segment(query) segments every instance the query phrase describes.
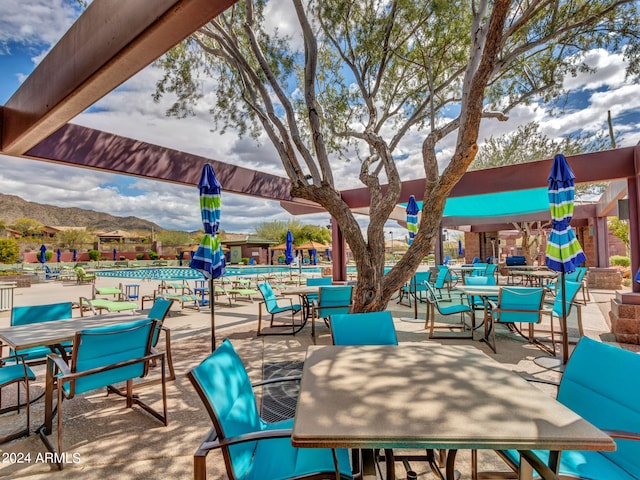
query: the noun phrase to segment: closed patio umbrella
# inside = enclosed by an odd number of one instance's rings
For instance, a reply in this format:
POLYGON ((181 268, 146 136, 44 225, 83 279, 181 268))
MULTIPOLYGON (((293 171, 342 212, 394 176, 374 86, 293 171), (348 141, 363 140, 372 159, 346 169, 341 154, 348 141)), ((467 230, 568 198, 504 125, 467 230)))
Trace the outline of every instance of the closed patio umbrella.
POLYGON ((225 271, 225 262, 220 240, 217 234, 219 227, 221 212, 221 186, 210 164, 205 164, 202 173, 198 186, 200 193, 200 201, 201 215, 204 228, 204 235, 198 248, 190 262, 190 267, 199 271, 209 280, 209 301, 211 309, 211 332, 212 352, 216 347, 215 333, 214 288, 214 279, 222 276, 225 271))
POLYGON ((407 227, 409 235, 407 243, 411 246, 416 233, 418 228, 418 216, 419 208, 414 195, 411 195, 408 202, 406 209, 407 223, 407 227))
POLYGON ((40 263, 46 263, 46 247, 43 243, 40 248, 40 252, 39 259, 40 263))
POLYGON ((570 224, 574 209, 574 183, 575 175, 568 164, 564 155, 558 153, 555 157, 548 179, 549 188, 548 192, 552 222, 552 229, 547 240, 546 253, 546 264, 550 269, 561 273, 562 297, 562 316, 561 321, 563 333, 562 340, 563 344, 562 365, 566 364, 568 360, 568 334, 567 330, 565 274, 575 271, 576 267, 587 260, 570 224))
POLYGON ((117 251, 115 247, 113 250, 113 261, 116 261, 117 259, 117 251))
POLYGON ((77 249, 74 249, 73 252, 73 262, 76 262, 77 260, 77 249))
POLYGON ((61 259, 61 251, 59 247, 57 250, 57 262, 60 263, 61 259))

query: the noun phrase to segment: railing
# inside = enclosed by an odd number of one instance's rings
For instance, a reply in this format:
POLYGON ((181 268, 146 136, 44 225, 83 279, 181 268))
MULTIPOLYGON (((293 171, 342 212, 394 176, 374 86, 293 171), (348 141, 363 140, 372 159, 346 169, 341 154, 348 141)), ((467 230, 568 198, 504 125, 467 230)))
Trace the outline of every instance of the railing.
POLYGON ((14 288, 16 288, 16 283, 10 282, 2 282, 0 285, 0 311, 10 311, 13 306, 13 300, 14 288))

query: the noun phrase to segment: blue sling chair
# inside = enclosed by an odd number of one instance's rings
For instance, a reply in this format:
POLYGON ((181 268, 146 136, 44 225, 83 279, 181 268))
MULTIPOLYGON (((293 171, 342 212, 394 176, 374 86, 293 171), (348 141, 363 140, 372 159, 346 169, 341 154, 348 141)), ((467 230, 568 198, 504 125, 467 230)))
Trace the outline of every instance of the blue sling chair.
MULTIPOLYGON (((64 398, 72 399, 75 395, 106 387, 112 392, 122 394, 114 385, 126 381, 126 407, 131 409, 134 403, 142 408, 164 424, 168 425, 167 410, 164 353, 157 353, 152 346, 157 327, 157 320, 144 319, 136 321, 84 330, 75 333, 74 346, 70 365, 60 355, 50 354, 47 358, 45 396, 45 423, 38 429, 41 439, 50 452, 56 452, 60 458, 63 451, 63 415, 62 406, 64 398), (161 366, 162 401, 163 407, 162 413, 153 409, 133 393, 133 379, 147 376, 149 361, 157 360, 161 366), (52 433, 53 419, 57 410, 57 450, 47 436, 52 433), (53 406, 54 395, 57 400, 55 410, 53 406)), ((63 469, 63 463, 59 462, 58 468, 63 469)))
POLYGON ((7 357, 0 357, 0 415, 12 411, 20 412, 20 407, 25 406, 26 414, 26 427, 18 431, 6 435, 0 438, 0 444, 19 438, 23 436, 28 436, 30 432, 30 404, 29 381, 35 380, 35 375, 25 362, 23 356, 9 356, 7 357), (15 405, 2 407, 2 388, 15 384, 17 389, 15 405), (25 404, 21 404, 20 383, 24 385, 26 396, 25 404))
POLYGON ((312 317, 312 338, 315 338, 315 318, 323 318, 328 326, 328 317, 333 314, 348 313, 351 309, 353 285, 337 285, 335 286, 319 286, 318 300, 313 302, 312 317))
MULTIPOLYGON (((348 346, 381 345, 386 346, 398 346, 398 340, 391 312, 387 311, 375 312, 344 314, 330 314, 329 320, 333 345, 348 346)), ((436 476, 441 475, 440 467, 444 462, 444 451, 439 452, 441 457, 437 460, 433 449, 427 449, 425 454, 410 454, 403 452, 399 455, 391 449, 385 449, 384 457, 378 455, 375 460, 380 461, 384 459, 386 463, 387 478, 395 478, 395 461, 408 462, 412 460, 428 462, 432 470, 436 476)))
POLYGON ((352 478, 348 449, 297 448, 292 446, 290 437, 294 419, 270 423, 265 422, 260 416, 253 387, 294 378, 272 379, 252 386, 242 361, 227 338, 215 351, 187 374, 205 407, 214 425, 194 455, 194 480, 206 480, 206 457, 210 451, 220 449, 223 456, 228 478, 234 480, 338 479, 347 480, 352 478))
MULTIPOLYGON (((557 400, 612 437, 616 443, 616 451, 584 451, 566 450, 562 452, 557 470, 560 478, 595 480, 636 480, 640 478, 640 405, 638 401, 640 394, 640 354, 583 337, 578 343, 568 362, 558 387, 557 400)), ((520 454, 514 450, 496 452, 515 473, 519 470, 520 454)), ((551 459, 548 451, 537 450, 533 452, 543 465, 548 465, 551 459)), ((472 450, 472 479, 477 478, 477 452, 472 450)), ((533 378, 527 378, 532 381, 550 382, 533 378)), ((488 477, 494 472, 482 472, 488 477)), ((508 478, 503 475, 491 478, 508 478)))
POLYGON ((305 326, 307 316, 303 314, 299 325, 295 321, 295 315, 302 312, 302 306, 299 304, 294 304, 290 298, 278 298, 274 292, 271 286, 268 282, 258 284, 258 288, 263 298, 259 305, 257 335, 285 335, 290 334, 294 335, 298 332, 305 326), (263 304, 271 316, 270 327, 275 328, 291 328, 291 331, 275 331, 266 333, 262 331, 262 308, 263 304), (275 316, 283 313, 291 313, 291 324, 278 324, 274 325, 275 316), (283 306, 278 302, 284 302, 283 306))
POLYGON ((473 333, 475 329, 475 314, 473 308, 468 305, 461 302, 443 306, 434 286, 428 282, 425 282, 428 304, 425 319, 425 329, 429 328, 429 339, 445 339, 468 338, 473 338, 473 333), (460 323, 456 324, 436 325, 436 310, 441 316, 460 315, 460 323), (434 331, 438 329, 444 329, 448 331, 455 330, 460 330, 460 334, 444 334, 436 335, 434 331), (465 316, 469 316, 472 324, 468 326, 465 320, 465 316))

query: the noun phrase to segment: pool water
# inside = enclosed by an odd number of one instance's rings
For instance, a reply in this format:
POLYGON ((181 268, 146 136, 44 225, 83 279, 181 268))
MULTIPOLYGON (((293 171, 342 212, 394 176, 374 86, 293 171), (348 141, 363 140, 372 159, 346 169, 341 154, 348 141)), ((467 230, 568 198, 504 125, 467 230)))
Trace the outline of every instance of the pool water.
MULTIPOLYGON (((94 272, 100 277, 148 280, 167 280, 171 281, 184 280, 200 280, 205 277, 198 271, 188 267, 162 267, 148 268, 142 267, 140 268, 110 269, 100 270, 94 272)), ((224 277, 260 275, 278 273, 287 273, 291 270, 289 266, 253 266, 239 267, 227 266, 224 277)), ((303 272, 308 273, 321 273, 321 267, 303 267, 303 272)))

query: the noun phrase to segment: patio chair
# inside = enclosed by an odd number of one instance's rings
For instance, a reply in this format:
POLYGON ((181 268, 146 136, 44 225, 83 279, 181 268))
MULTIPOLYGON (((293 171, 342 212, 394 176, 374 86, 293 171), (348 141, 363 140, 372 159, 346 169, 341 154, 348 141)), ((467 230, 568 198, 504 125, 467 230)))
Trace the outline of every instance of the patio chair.
POLYGON ((290 298, 278 298, 275 294, 271 286, 268 282, 258 284, 258 288, 263 298, 259 305, 258 326, 257 335, 285 335, 290 334, 294 335, 304 327, 306 322, 304 315, 299 324, 295 323, 295 315, 302 312, 302 306, 299 304, 294 304, 290 298), (291 332, 283 332, 279 331, 263 333, 262 328, 262 308, 263 304, 271 316, 270 327, 279 328, 291 328, 291 332), (276 315, 291 312, 291 325, 274 325, 274 320, 276 315), (289 302, 280 306, 279 302, 289 302))
POLYGON ((320 286, 317 301, 314 301, 312 307, 312 338, 315 338, 315 319, 320 318, 324 319, 328 326, 328 317, 333 314, 347 313, 351 310, 353 287, 352 285, 333 285, 331 286, 320 286))
POLYGON ((535 344, 543 349, 548 351, 547 347, 540 342, 535 340, 534 333, 534 323, 540 323, 545 293, 545 289, 541 287, 501 287, 497 302, 488 301, 491 308, 485 319, 486 332, 491 332, 491 341, 486 334, 484 339, 496 354, 497 352, 495 330, 496 324, 504 324, 524 338, 528 339, 529 343, 535 344), (528 324, 529 330, 527 337, 515 324, 520 323, 528 324))
POLYGON ((423 302, 426 301, 424 295, 426 291, 426 287, 424 283, 430 281, 431 275, 431 270, 427 271, 420 271, 415 273, 411 278, 409 284, 401 287, 398 303, 402 303, 402 300, 406 297, 409 303, 409 307, 411 307, 411 297, 414 297, 415 301, 419 301, 423 302))
POLYGON ((77 281, 78 284, 87 283, 95 283, 96 278, 97 278, 95 274, 91 273, 87 273, 83 267, 78 267, 78 266, 73 270, 75 270, 77 281))
MULTIPOLYGON (((582 321, 581 305, 576 302, 576 298, 582 286, 582 282, 565 281, 566 289, 566 304, 565 311, 567 319, 571 314, 575 306, 577 313, 577 322, 579 338, 584 336, 582 321)), ((554 319, 558 319, 559 324, 562 317, 562 286, 561 283, 559 289, 554 299, 553 304, 550 308, 543 306, 542 314, 550 316, 550 330, 553 355, 556 355, 556 345, 555 338, 554 319)), ((562 336, 563 334, 561 327, 558 330, 562 336)))
POLYGON ((122 300, 124 291, 121 283, 116 287, 97 287, 93 283, 92 292, 92 298, 95 299, 97 295, 110 295, 116 300, 122 300))
POLYGON ((152 342, 152 346, 155 350, 160 337, 160 331, 165 332, 165 354, 169 371, 169 377, 166 379, 172 381, 176 379, 172 358, 171 348, 170 329, 164 325, 164 321, 168 314, 173 303, 173 299, 157 298, 148 314, 147 319, 156 320, 157 322, 152 342))
MULTIPOLYGON (((614 439, 617 448, 614 452, 564 450, 560 456, 558 472, 559 478, 602 479, 631 480, 640 478, 640 408, 637 399, 640 394, 640 382, 637 373, 640 369, 640 357, 637 353, 584 337, 578 343, 567 364, 558 387, 556 399, 614 439)), ((496 452, 515 473, 520 463, 520 456, 517 451, 505 450, 496 452)), ((549 465, 550 456, 548 451, 536 450, 535 454, 543 464, 549 465)), ((483 477, 506 478, 506 472, 483 472, 483 477)), ((472 451, 472 471, 477 479, 477 453, 472 451)), ((532 381, 539 381, 534 378, 527 378, 532 381)))
POLYGON ((443 299, 442 291, 446 290, 449 301, 451 301, 451 294, 450 292, 452 284, 452 272, 445 266, 439 265, 437 266, 438 272, 436 278, 434 282, 430 284, 437 293, 437 298, 443 299))
MULTIPOLYGON (((464 279, 464 285, 496 285, 495 277, 491 276, 466 276, 464 279)), ((475 310, 484 310, 486 305, 485 304, 485 300, 483 297, 476 295, 467 295, 467 301, 470 307, 471 307, 475 310)), ((497 301, 497 296, 493 297, 488 297, 489 300, 497 301)))
MULTIPOLYGON (((11 311, 10 325, 14 326, 39 323, 72 318, 72 302, 62 302, 60 303, 13 307, 11 311)), ((22 357, 24 361, 30 364, 44 363, 46 359, 47 354, 51 353, 51 349, 47 346, 36 346, 30 348, 19 350, 15 353, 11 348, 10 355, 18 355, 22 357)), ((72 346, 71 342, 65 342, 60 346, 69 352, 72 346)))
MULTIPOLYGON (((121 392, 112 385, 126 381, 126 407, 131 408, 135 403, 164 424, 168 426, 164 358, 165 354, 156 352, 152 347, 153 340, 157 327, 157 321, 148 319, 85 330, 76 333, 71 362, 67 363, 61 356, 53 354, 48 355, 47 360, 45 398, 45 422, 38 431, 42 440, 49 451, 62 458, 63 446, 63 398, 71 399, 78 394, 106 387, 115 394, 121 392), (163 412, 158 412, 140 400, 139 395, 133 395, 133 379, 147 376, 149 362, 156 359, 161 365, 161 377, 163 412), (52 433, 53 417, 57 411, 58 416, 57 421, 57 450, 46 436, 52 433), (53 407, 54 393, 58 393, 55 410, 53 407)), ((60 462, 58 466, 61 470, 64 464, 60 462)))
POLYGON ((387 311, 379 312, 357 313, 337 314, 330 314, 329 320, 332 342, 335 345, 355 346, 360 345, 389 345, 393 346, 398 344, 397 336, 391 312, 387 311))
POLYGON ((268 383, 299 380, 299 376, 274 379, 252 385, 242 361, 227 338, 215 351, 187 374, 210 416, 213 427, 194 454, 194 480, 206 480, 206 457, 211 450, 221 449, 227 474, 230 479, 263 480, 338 478, 343 480, 352 479, 348 449, 294 448, 290 441, 293 418, 269 424, 260 417, 253 388, 268 383))
POLYGON ((425 282, 428 303, 425 321, 425 329, 429 328, 429 339, 435 339, 473 338, 473 332, 475 329, 475 317, 474 310, 468 305, 462 303, 462 302, 445 306, 441 305, 439 296, 434 287, 429 282, 425 282), (436 325, 435 311, 437 310, 439 314, 444 316, 455 315, 460 315, 460 323, 457 325, 436 325), (436 329, 460 330, 462 334, 456 335, 435 335, 436 329), (465 316, 470 316, 472 326, 468 327, 465 320, 465 316), (465 337, 464 333, 469 329, 469 335, 465 337))
POLYGON ((25 436, 30 435, 30 404, 29 381, 35 380, 35 375, 25 362, 23 357, 19 355, 14 355, 0 358, 0 415, 12 411, 20 412, 21 405, 20 382, 24 385, 26 396, 26 400, 24 404, 26 412, 26 427, 16 432, 8 434, 0 438, 0 444, 25 436), (12 384, 16 384, 17 393, 16 396, 16 404, 8 407, 2 407, 2 390, 12 384))

